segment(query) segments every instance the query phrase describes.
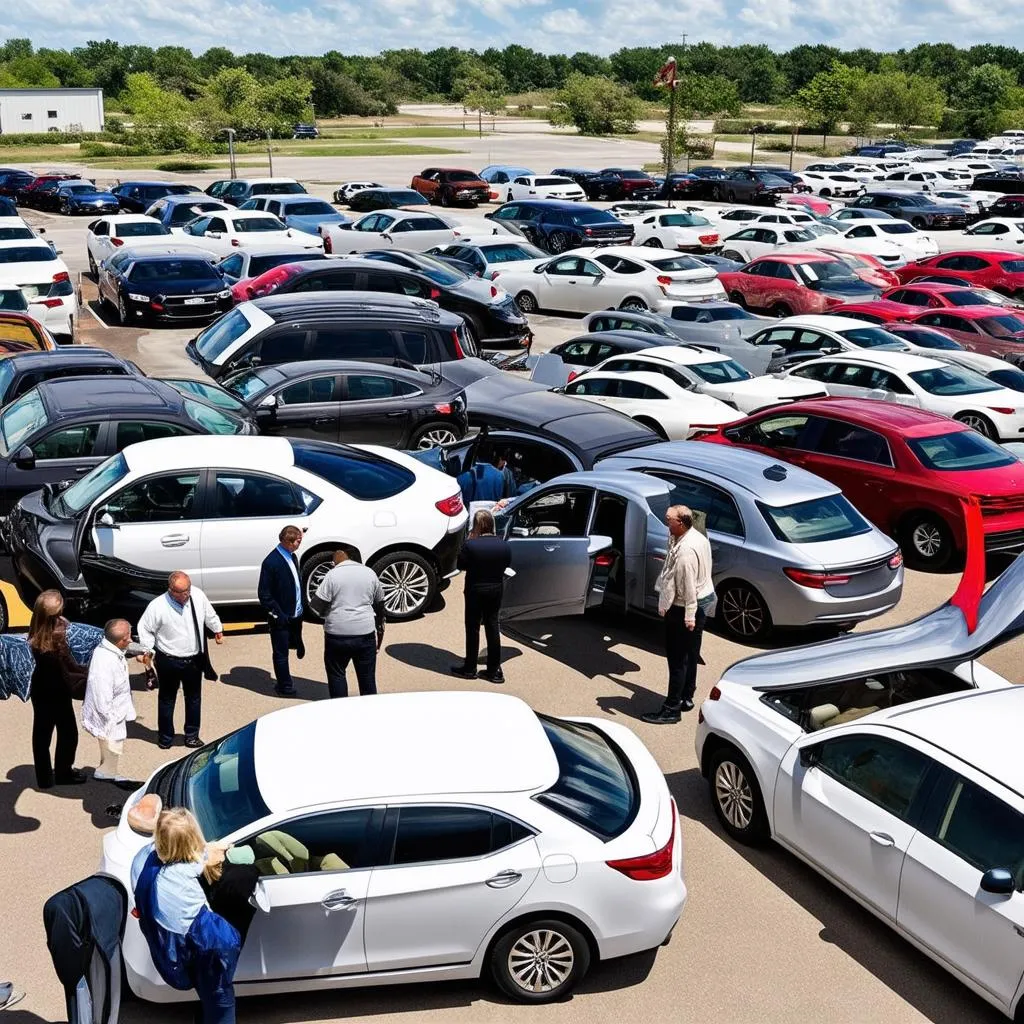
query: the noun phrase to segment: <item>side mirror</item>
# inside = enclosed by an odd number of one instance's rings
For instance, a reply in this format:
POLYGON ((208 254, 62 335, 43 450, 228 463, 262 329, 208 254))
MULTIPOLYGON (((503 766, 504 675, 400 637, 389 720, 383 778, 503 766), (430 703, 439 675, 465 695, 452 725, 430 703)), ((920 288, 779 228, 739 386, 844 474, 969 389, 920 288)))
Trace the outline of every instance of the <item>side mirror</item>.
POLYGON ((36 462, 34 453, 30 446, 24 445, 15 453, 14 462, 17 468, 29 470, 34 468, 36 462))
POLYGON ((533 274, 539 274, 544 272, 548 269, 546 264, 541 264, 533 268, 533 274))
POLYGON ((813 767, 819 762, 820 756, 820 747, 810 746, 801 749, 799 755, 799 762, 802 767, 807 768, 813 767))
POLYGON ((111 514, 108 509, 101 509, 97 516, 96 525, 111 529, 119 529, 118 525, 111 514))
POLYGON ((986 871, 981 878, 980 889, 986 892, 999 895, 1010 895, 1014 892, 1016 887, 1014 878, 1010 871, 1002 868, 993 868, 986 871))
POLYGON ((271 901, 263 879, 259 879, 249 900, 250 905, 259 911, 265 913, 269 913, 271 909, 271 901))
POLYGON ((831 355, 836 354, 841 352, 843 350, 837 345, 833 345, 831 346, 823 346, 820 350, 823 355, 831 355))
POLYGON ((222 237, 222 233, 218 231, 207 231, 205 234, 209 237, 214 238, 218 238, 218 239, 222 237))

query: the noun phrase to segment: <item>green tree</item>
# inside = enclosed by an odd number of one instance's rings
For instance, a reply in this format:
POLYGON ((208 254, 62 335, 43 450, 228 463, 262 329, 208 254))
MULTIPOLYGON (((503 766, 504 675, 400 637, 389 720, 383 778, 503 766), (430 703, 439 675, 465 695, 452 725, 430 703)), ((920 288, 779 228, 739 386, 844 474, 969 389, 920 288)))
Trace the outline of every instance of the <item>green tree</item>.
POLYGON ((1012 90, 1018 85, 1016 74, 993 63, 985 63, 969 70, 956 91, 956 95, 960 105, 965 108, 984 110, 998 110, 1006 106, 1012 90))
POLYGON ((204 129, 191 104, 182 95, 165 90, 149 72, 127 75, 126 84, 120 95, 121 108, 131 117, 133 141, 136 145, 148 146, 157 151, 170 151, 193 148, 198 136, 204 134, 204 129))
POLYGON ((797 95, 797 101, 806 114, 808 120, 820 128, 824 137, 833 131, 849 107, 857 81, 857 72, 835 59, 828 70, 820 71, 797 95))
POLYGON ((679 116, 709 117, 722 114, 739 115, 741 108, 741 99, 736 83, 720 75, 704 76, 689 74, 684 74, 679 77, 677 103, 684 112, 679 116))
POLYGON ((899 134, 907 134, 913 126, 935 126, 939 124, 947 99, 934 79, 902 72, 888 72, 867 76, 866 86, 873 96, 872 105, 877 121, 893 124, 899 134))
POLYGON ((553 124, 573 124, 582 134, 603 135, 627 133, 636 131, 636 122, 643 112, 642 104, 628 88, 604 76, 587 76, 574 71, 567 79, 564 86, 556 95, 556 106, 552 109, 551 120, 553 124))

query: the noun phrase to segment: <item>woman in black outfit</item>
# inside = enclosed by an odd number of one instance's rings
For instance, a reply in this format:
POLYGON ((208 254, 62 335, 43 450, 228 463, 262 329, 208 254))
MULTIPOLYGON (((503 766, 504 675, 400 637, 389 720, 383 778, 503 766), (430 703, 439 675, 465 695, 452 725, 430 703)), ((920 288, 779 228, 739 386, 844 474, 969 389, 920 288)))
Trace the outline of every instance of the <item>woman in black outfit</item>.
POLYGON ((28 641, 35 663, 30 692, 33 714, 32 747, 38 788, 47 789, 55 785, 81 784, 87 780, 85 774, 73 766, 78 740, 77 720, 72 701, 73 695, 84 693, 88 669, 78 664, 69 650, 66 640, 67 621, 62 615, 64 603, 62 595, 57 590, 47 590, 40 594, 35 603, 30 623, 28 641), (55 729, 57 737, 55 763, 51 762, 50 747, 55 729))

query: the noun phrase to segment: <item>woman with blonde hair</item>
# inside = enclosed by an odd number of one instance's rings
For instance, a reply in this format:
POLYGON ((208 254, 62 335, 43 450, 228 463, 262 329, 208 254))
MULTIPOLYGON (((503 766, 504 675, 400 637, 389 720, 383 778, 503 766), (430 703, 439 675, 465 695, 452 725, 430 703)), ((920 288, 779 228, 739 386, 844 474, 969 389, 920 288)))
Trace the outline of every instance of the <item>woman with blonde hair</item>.
POLYGON ((45 590, 35 600, 29 628, 28 643, 35 662, 31 681, 30 698, 33 709, 32 746, 37 785, 43 790, 55 785, 82 784, 87 776, 73 766, 78 740, 78 728, 72 698, 84 690, 88 669, 76 661, 67 644, 66 633, 69 622, 63 617, 64 599, 58 590, 45 590), (50 749, 55 730, 57 735, 55 756, 52 763, 50 749))
POLYGON ((222 871, 228 844, 206 842, 195 816, 184 808, 164 809, 157 819, 153 843, 140 850, 132 863, 132 881, 141 930, 146 938, 156 968, 168 985, 180 990, 195 989, 201 1003, 195 1019, 203 1024, 235 1024, 235 1005, 233 978, 241 948, 241 936, 235 927, 210 909, 199 876, 215 881, 222 871))

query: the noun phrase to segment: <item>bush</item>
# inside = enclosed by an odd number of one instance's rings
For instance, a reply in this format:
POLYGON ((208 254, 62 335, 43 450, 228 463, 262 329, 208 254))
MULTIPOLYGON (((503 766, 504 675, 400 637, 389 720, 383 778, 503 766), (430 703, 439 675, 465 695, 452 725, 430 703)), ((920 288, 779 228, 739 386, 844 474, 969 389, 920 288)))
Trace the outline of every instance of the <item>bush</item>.
POLYGON ((792 144, 792 139, 770 138, 758 144, 759 148, 765 151, 774 152, 789 152, 792 144))
POLYGON ((68 143, 79 143, 87 141, 112 141, 115 137, 111 132, 87 133, 41 132, 39 133, 28 133, 6 134, 0 135, 0 147, 17 147, 39 145, 56 145, 68 143))
POLYGON ((156 169, 162 171, 173 173, 198 173, 212 169, 216 166, 215 163, 198 160, 179 159, 166 161, 156 164, 156 169))
POLYGON ((791 125, 745 119, 717 119, 714 130, 718 134, 749 134, 753 133, 760 134, 791 134, 791 125))

